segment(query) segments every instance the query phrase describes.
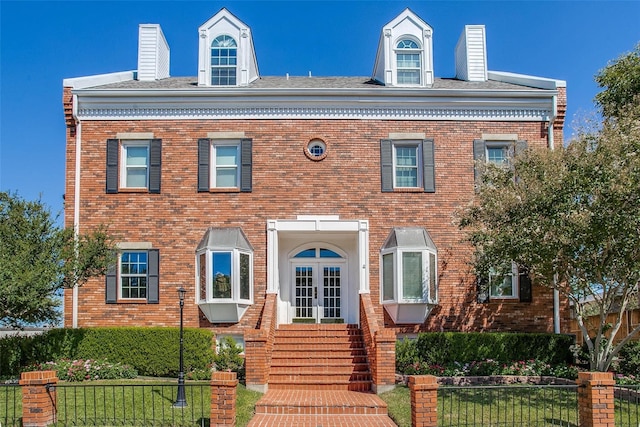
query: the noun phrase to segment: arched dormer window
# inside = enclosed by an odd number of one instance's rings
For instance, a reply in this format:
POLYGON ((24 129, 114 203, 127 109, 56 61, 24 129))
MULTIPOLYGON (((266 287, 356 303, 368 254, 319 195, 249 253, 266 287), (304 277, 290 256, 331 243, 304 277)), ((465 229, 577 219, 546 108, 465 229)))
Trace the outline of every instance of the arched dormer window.
POLYGON ((419 44, 410 39, 401 39, 396 46, 397 84, 402 85, 421 85, 420 75, 421 77, 421 50, 419 44))
POLYGON ((237 54, 237 43, 232 37, 225 35, 221 35, 214 39, 211 45, 211 86, 236 86, 237 54))

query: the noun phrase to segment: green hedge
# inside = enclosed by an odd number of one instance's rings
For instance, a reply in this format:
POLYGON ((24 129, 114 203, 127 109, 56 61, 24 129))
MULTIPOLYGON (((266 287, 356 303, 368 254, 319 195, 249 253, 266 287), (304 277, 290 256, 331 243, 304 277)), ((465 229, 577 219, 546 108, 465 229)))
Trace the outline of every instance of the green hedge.
MULTIPOLYGON (((179 369, 179 328, 122 327, 115 328, 54 329, 37 336, 27 337, 8 337, 0 339, 0 378, 13 377, 17 376, 22 366, 66 358, 71 359, 105 359, 111 362, 127 364, 137 370, 140 375, 175 377, 179 369)), ((184 328, 184 361, 185 371, 197 369, 208 369, 212 364, 214 353, 213 349, 214 341, 212 331, 195 328, 184 328)))
POLYGON ((420 333, 416 340, 404 340, 397 343, 396 365, 400 371, 403 367, 415 362, 423 362, 442 365, 454 362, 464 363, 491 359, 503 362, 508 362, 533 359, 553 365, 573 362, 573 358, 570 348, 575 342, 575 338, 569 335, 532 333, 487 333, 436 332, 432 333, 420 333))

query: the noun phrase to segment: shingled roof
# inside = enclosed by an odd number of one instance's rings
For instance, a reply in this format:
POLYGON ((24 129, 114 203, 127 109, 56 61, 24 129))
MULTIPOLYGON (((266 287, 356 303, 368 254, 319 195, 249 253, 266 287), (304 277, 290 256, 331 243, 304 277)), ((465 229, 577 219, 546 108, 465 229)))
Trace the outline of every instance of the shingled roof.
MULTIPOLYGON (((284 77, 272 76, 274 77, 262 77, 252 82, 244 88, 255 89, 372 89, 377 88, 391 90, 396 90, 400 88, 389 88, 367 77, 284 77)), ((203 90, 197 84, 197 77, 173 77, 154 81, 146 81, 130 80, 93 87, 90 89, 134 89, 138 90, 153 89, 203 90)), ((533 89, 525 86, 489 80, 482 82, 472 82, 449 78, 436 78, 431 88, 418 88, 422 91, 434 89, 485 90, 489 89, 512 90, 533 89)), ((215 90, 238 90, 238 87, 216 87, 215 90)))

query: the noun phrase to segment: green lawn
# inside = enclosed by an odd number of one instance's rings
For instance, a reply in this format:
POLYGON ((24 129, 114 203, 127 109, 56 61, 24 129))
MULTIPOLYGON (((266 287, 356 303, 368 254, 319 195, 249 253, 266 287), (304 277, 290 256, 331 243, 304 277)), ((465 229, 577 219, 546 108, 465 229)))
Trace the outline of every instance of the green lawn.
MULTIPOLYGON (((552 426, 577 426, 577 395, 575 389, 551 388, 542 388, 527 386, 464 388, 451 388, 441 387, 438 392, 438 425, 443 426, 480 426, 503 425, 552 426)), ((406 386, 398 386, 393 390, 379 396, 387 402, 390 416, 400 427, 411 427, 410 391, 406 386)), ((640 420, 640 415, 637 404, 616 399, 616 425, 637 427, 640 420)))

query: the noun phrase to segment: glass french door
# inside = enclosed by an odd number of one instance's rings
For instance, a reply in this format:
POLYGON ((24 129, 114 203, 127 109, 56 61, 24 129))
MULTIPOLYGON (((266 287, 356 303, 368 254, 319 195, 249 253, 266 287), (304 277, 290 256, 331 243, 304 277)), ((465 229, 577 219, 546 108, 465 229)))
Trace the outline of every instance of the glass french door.
POLYGON ((317 263, 293 264, 293 296, 294 322, 302 322, 315 323, 337 321, 343 319, 343 306, 342 277, 343 269, 341 265, 317 263))

